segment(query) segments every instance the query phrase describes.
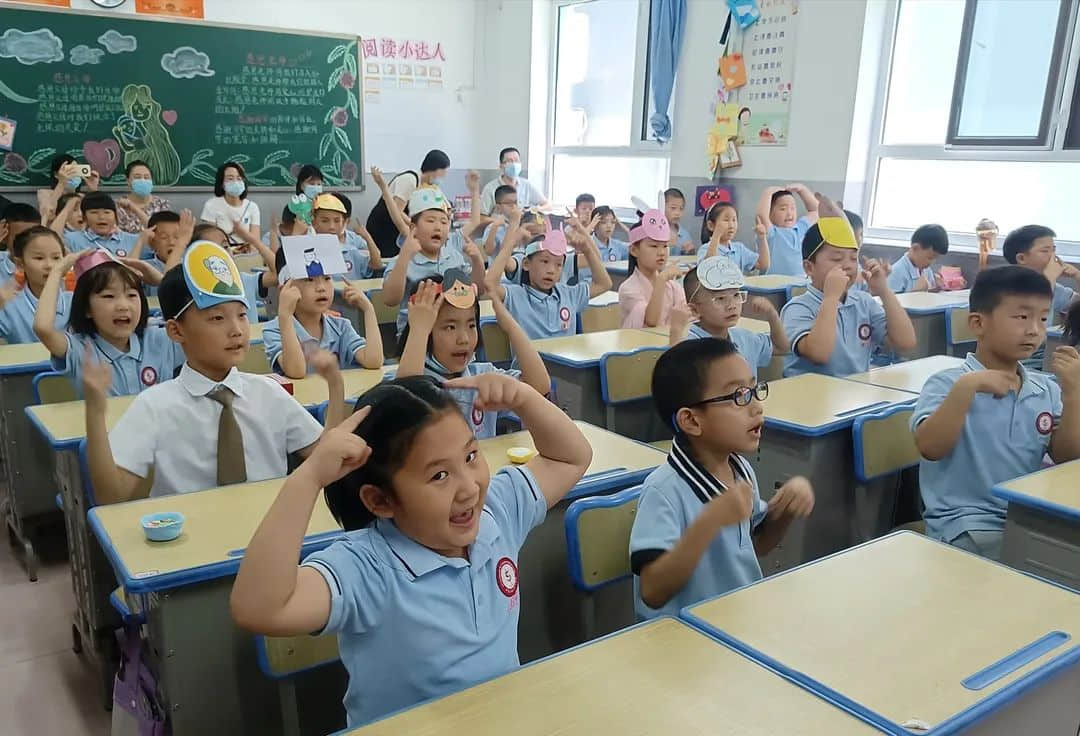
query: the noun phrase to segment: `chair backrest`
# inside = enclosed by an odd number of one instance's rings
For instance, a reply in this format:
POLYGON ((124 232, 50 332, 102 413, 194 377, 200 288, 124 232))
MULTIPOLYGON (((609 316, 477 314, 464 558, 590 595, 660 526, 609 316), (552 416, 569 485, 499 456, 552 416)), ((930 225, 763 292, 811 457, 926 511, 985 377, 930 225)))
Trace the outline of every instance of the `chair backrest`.
POLYGON ((621 325, 621 307, 617 302, 602 306, 588 307, 582 311, 580 316, 582 333, 587 333, 619 329, 621 325))
POLYGON ((488 362, 497 363, 510 361, 512 356, 508 337, 497 323, 493 322, 481 324, 485 355, 488 362))
POLYGON ((609 353, 602 356, 600 369, 602 397, 605 404, 617 404, 651 397, 651 378, 655 364, 667 348, 647 347, 624 353, 609 353))
POLYGON ((954 307, 948 309, 945 322, 946 330, 946 343, 951 346, 975 342, 976 338, 969 327, 968 320, 970 312, 969 307, 954 307))
POLYGON ((271 372, 266 355, 264 343, 256 343, 250 345, 245 357, 237 367, 240 371, 259 375, 268 374, 271 372))
POLYGON ((381 289, 378 289, 367 292, 369 299, 373 304, 377 318, 378 324, 395 323, 398 315, 399 306, 387 306, 383 300, 381 289))
POLYGON ((629 541, 641 490, 640 486, 609 495, 583 498, 575 501, 568 507, 564 521, 570 577, 579 590, 590 592, 627 577, 631 574, 629 554, 629 541))
POLYGON ((33 380, 36 403, 43 404, 68 402, 78 400, 78 395, 74 385, 71 380, 66 374, 49 371, 38 374, 33 380))
POLYGON ((787 295, 787 300, 791 300, 793 298, 805 293, 807 289, 807 285, 794 285, 786 287, 787 295))
POLYGON ((288 678, 308 670, 314 669, 339 660, 338 640, 336 634, 326 634, 318 636, 304 635, 288 637, 274 637, 256 636, 257 659, 261 670, 269 677, 276 679, 288 678))
POLYGON ((897 405, 878 413, 859 416, 854 420, 853 433, 855 475, 861 483, 895 473, 918 464, 920 457, 909 425, 913 409, 912 405, 897 405))

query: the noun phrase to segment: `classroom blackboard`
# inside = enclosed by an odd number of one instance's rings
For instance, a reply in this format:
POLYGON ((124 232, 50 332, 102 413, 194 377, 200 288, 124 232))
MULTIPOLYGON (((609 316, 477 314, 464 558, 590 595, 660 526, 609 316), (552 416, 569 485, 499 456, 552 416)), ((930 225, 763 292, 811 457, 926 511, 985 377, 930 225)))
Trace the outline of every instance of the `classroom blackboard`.
POLYGON ((228 160, 243 162, 252 186, 292 186, 300 164, 317 163, 333 187, 362 184, 362 119, 357 37, 314 35, 185 21, 155 20, 63 10, 21 9, 0 5, 0 187, 28 189, 48 185, 50 160, 58 152, 67 152, 101 172, 104 184, 123 184, 125 162, 140 159, 149 162, 156 186, 205 188, 214 181, 216 166, 228 160))

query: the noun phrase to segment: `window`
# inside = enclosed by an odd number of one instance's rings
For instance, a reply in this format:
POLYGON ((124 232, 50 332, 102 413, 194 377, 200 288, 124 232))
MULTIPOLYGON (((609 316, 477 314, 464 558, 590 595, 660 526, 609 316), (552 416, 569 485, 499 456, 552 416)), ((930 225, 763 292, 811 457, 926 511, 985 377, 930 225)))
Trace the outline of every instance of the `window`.
POLYGON ((1077 3, 1066 0, 892 0, 871 138, 863 211, 867 224, 867 237, 907 239, 918 225, 936 221, 946 227, 954 244, 975 245, 974 226, 984 216, 996 221, 1003 234, 1025 223, 1043 223, 1058 231, 1061 251, 1080 256, 1080 208, 1070 205, 1067 196, 1080 171, 1080 127, 1080 91, 1077 87, 1077 3))
POLYGON ((571 204, 580 192, 593 193, 599 203, 620 207, 631 207, 630 197, 635 194, 649 201, 668 184, 669 157, 666 151, 648 140, 647 116, 651 111, 647 91, 649 4, 647 0, 581 0, 555 3, 552 123, 549 152, 550 191, 554 202, 571 204))

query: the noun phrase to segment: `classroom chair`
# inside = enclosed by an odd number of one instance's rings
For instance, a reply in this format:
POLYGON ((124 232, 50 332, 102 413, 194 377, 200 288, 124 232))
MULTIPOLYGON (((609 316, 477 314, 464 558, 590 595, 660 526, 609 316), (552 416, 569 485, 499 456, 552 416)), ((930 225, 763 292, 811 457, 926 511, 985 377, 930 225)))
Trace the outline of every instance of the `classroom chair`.
POLYGON ((266 355, 264 343, 256 343, 250 345, 245 357, 237 367, 239 371, 262 375, 269 374, 271 371, 266 355))
POLYGON ((631 577, 629 541, 642 487, 638 486, 609 495, 582 498, 571 503, 566 512, 564 522, 569 573, 573 584, 586 595, 584 614, 584 626, 586 641, 594 638, 596 630, 595 602, 592 596, 595 591, 631 577))
POLYGON ((587 333, 619 329, 622 321, 621 306, 617 303, 596 307, 589 307, 583 310, 580 315, 580 333, 587 333))
POLYGON ((971 331, 968 323, 968 319, 970 311, 968 307, 953 307, 946 310, 945 328, 946 332, 946 343, 948 354, 957 357, 965 357, 967 353, 974 350, 976 338, 971 331))
POLYGON ((260 668, 266 676, 277 681, 279 694, 284 736, 297 736, 301 733, 295 686, 297 676, 340 660, 336 634, 324 634, 318 636, 304 635, 289 637, 255 636, 257 658, 260 668))
MULTIPOLYGON (((854 469, 857 480, 863 485, 877 482, 874 491, 880 494, 894 493, 893 503, 882 504, 884 508, 891 511, 888 525, 891 526, 901 490, 901 472, 918 465, 920 458, 910 427, 913 405, 895 405, 883 411, 856 417, 853 426, 854 469)), ((921 520, 896 527, 920 532, 925 528, 921 520)))
POLYGON ((484 353, 487 361, 495 364, 506 363, 511 360, 511 351, 508 337, 495 321, 481 324, 481 332, 483 337, 484 353))
POLYGON ((651 378, 656 362, 668 348, 648 347, 624 353, 609 353, 602 356, 600 370, 602 399, 605 405, 605 428, 622 435, 644 442, 670 438, 671 430, 659 420, 653 407, 651 385, 651 378))
POLYGON ((798 296, 806 292, 808 286, 800 284, 801 285, 790 285, 786 287, 786 298, 785 303, 798 296))
MULTIPOLYGON (((381 288, 366 292, 374 307, 384 348, 384 354, 388 359, 398 357, 398 345, 396 323, 399 306, 387 306, 383 301, 381 288)), ((362 335, 365 333, 362 318, 358 324, 354 325, 358 332, 362 335)))
POLYGON ((672 440, 663 440, 659 441, 650 442, 649 444, 662 452, 666 453, 670 453, 672 448, 672 440))
POLYGON ((47 371, 37 375, 33 380, 33 385, 36 404, 44 404, 68 402, 78 400, 78 396, 74 385, 66 374, 51 371, 47 371))

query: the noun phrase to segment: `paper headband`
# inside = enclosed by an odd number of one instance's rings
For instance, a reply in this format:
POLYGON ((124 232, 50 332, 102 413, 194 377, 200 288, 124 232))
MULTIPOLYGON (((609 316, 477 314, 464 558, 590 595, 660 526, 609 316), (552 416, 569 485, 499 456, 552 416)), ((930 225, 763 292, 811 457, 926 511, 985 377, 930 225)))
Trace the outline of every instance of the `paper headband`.
POLYGON ((288 209, 298 218, 310 225, 312 222, 312 202, 303 194, 298 194, 293 196, 288 204, 288 209))
POLYGON ((450 204, 439 188, 429 187, 420 187, 413 191, 409 198, 408 205, 408 212, 411 218, 422 212, 434 209, 446 212, 450 211, 450 204))
POLYGON ((346 215, 346 209, 342 201, 335 195, 328 193, 324 193, 316 197, 311 210, 325 210, 337 212, 346 215))
POLYGON ((525 256, 528 257, 542 250, 546 251, 557 256, 564 256, 568 253, 569 248, 565 234, 560 230, 553 230, 549 219, 545 216, 544 220, 546 231, 545 235, 543 239, 529 244, 525 250, 525 256))
POLYGON ((666 217, 663 212, 657 209, 651 209, 643 212, 641 224, 630 231, 630 244, 635 243, 647 238, 666 243, 670 238, 670 226, 666 217))
POLYGON ((698 280, 701 287, 710 291, 717 291, 733 289, 742 289, 745 283, 742 271, 735 263, 725 256, 715 256, 703 260, 697 267, 698 280))
MULTIPOLYGON (((198 309, 205 309, 231 301, 246 302, 243 284, 239 271, 232 258, 224 248, 210 241, 202 240, 194 243, 188 247, 182 262, 183 274, 193 302, 198 309)), ((190 301, 176 316, 182 313, 191 303, 190 301)))
POLYGON ((74 272, 76 281, 81 278, 83 274, 97 266, 109 263, 114 263, 119 265, 123 265, 111 252, 103 248, 97 248, 92 250, 88 250, 81 254, 76 260, 74 264, 74 272))
POLYGON ((816 194, 818 201, 818 208, 819 216, 818 225, 822 240, 812 251, 810 256, 823 244, 845 249, 857 249, 858 245, 854 232, 848 219, 842 208, 829 198, 821 194, 816 194))
MULTIPOLYGON (((450 269, 445 272, 441 283, 431 285, 435 290, 436 295, 441 293, 445 302, 458 309, 469 309, 474 306, 478 297, 478 289, 476 284, 472 283, 468 276, 460 269, 450 269)), ((417 295, 415 291, 409 298, 410 305, 415 302, 417 295)))

